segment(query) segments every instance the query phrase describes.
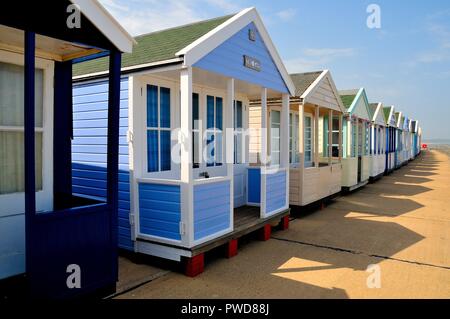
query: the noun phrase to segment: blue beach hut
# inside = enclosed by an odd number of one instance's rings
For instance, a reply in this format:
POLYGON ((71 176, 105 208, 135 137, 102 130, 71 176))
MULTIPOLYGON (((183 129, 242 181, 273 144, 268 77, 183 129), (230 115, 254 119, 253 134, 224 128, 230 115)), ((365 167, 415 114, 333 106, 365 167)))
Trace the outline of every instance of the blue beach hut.
POLYGON ((117 278, 116 234, 117 198, 117 170, 118 146, 120 61, 122 52, 131 52, 133 40, 97 1, 66 1, 47 3, 14 1, 2 4, 0 17, 0 287, 16 287, 25 281, 24 287, 30 287, 31 295, 41 298, 60 298, 84 295, 108 288, 114 289, 117 278), (110 55, 110 62, 106 67, 109 71, 109 85, 106 89, 105 122, 109 128, 103 139, 108 149, 108 168, 105 172, 108 188, 106 199, 101 202, 72 196, 71 164, 72 108, 72 65, 76 60, 94 58, 100 55, 110 55))
MULTIPOLYGON (((239 236, 264 226, 266 239, 271 227, 268 223, 283 219, 286 224, 289 211, 289 171, 288 146, 289 96, 295 89, 256 9, 248 8, 236 14, 151 33, 136 37, 137 44, 132 54, 124 54, 122 66, 121 91, 119 179, 119 216, 118 220, 119 248, 185 262, 187 275, 196 275, 202 271, 205 251, 225 243, 231 247, 239 236), (271 137, 267 135, 267 101, 274 98, 283 100, 282 106, 276 115, 271 137), (264 102, 258 114, 251 114, 262 118, 260 128, 249 132, 249 101, 256 98, 264 102), (256 155, 255 144, 262 145, 262 156, 256 155)), ((100 200, 104 199, 107 191, 103 171, 106 164, 107 150, 100 137, 105 129, 103 106, 106 98, 108 59, 80 63, 75 70, 74 103, 74 139, 72 148, 74 193, 78 196, 100 200)))

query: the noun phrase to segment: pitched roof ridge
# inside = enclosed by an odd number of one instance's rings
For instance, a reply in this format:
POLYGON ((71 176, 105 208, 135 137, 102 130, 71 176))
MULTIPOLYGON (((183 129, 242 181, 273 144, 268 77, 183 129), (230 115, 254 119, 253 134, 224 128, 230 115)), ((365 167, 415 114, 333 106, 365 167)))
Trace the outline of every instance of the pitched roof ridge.
POLYGON ((185 24, 164 29, 154 31, 134 36, 135 39, 144 37, 168 31, 177 30, 175 29, 180 29, 196 25, 198 24, 210 22, 220 20, 228 17, 228 19, 227 20, 237 14, 238 13, 233 13, 233 14, 212 18, 197 21, 185 24))

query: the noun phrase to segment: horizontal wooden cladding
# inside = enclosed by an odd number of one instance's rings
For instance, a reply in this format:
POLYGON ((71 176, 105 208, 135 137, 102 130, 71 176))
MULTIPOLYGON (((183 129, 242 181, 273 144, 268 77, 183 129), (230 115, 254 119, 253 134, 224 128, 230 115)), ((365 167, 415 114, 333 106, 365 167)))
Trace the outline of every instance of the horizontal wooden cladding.
MULTIPOLYGON (((106 198, 107 129, 108 101, 108 92, 109 88, 108 81, 103 80, 94 82, 76 84, 73 88, 73 130, 74 138, 72 142, 72 176, 73 192, 82 196, 106 198)), ((122 78, 120 86, 120 117, 119 140, 119 200, 118 223, 119 247, 132 250, 133 244, 131 238, 131 229, 129 217, 130 211, 130 182, 129 159, 129 147, 127 139, 128 123, 128 78, 122 78)))
POLYGON ((231 212, 230 203, 231 198, 230 193, 230 181, 222 181, 220 182, 194 186, 194 201, 193 205, 194 209, 194 240, 198 240, 214 234, 222 232, 230 227, 230 216, 231 212))
POLYGON ((139 213, 140 232, 144 234, 177 240, 181 239, 179 224, 181 220, 181 203, 180 186, 171 185, 153 184, 139 183, 139 213))
POLYGON ((281 171, 276 173, 266 175, 266 211, 268 214, 282 208, 286 205, 286 171, 281 171))

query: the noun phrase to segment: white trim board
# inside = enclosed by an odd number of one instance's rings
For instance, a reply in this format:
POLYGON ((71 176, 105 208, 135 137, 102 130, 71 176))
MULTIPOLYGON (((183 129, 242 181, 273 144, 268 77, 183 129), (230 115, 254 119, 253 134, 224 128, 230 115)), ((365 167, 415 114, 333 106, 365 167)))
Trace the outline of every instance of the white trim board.
POLYGON ((137 43, 134 39, 112 16, 97 0, 69 0, 74 4, 78 6, 83 14, 116 46, 116 48, 123 52, 131 53, 133 45, 137 43))

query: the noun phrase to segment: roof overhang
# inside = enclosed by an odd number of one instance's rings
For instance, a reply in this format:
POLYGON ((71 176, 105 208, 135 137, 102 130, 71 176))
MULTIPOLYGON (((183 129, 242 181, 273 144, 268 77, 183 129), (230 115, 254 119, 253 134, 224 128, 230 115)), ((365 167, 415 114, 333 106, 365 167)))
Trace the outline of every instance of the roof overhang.
POLYGON ((339 106, 339 110, 336 110, 343 113, 347 111, 346 110, 343 104, 333 79, 329 70, 324 70, 300 97, 303 103, 308 103, 308 99, 312 96, 313 96, 320 86, 321 83, 326 79, 328 79, 332 88, 334 94, 336 98, 337 102, 339 106))
POLYGON ((178 57, 184 56, 184 67, 192 66, 198 61, 225 41, 250 23, 253 22, 258 30, 273 60, 279 71, 290 94, 295 96, 295 87, 271 39, 265 27, 259 14, 255 8, 251 7, 243 10, 201 37, 176 53, 178 57))
MULTIPOLYGON (((369 117, 371 113, 369 107, 369 102, 364 88, 363 87, 359 89, 358 92, 349 108, 348 107, 347 113, 351 114, 352 113, 353 113, 356 106, 360 98, 363 98, 364 103, 366 108, 366 110, 369 115, 369 117)), ((370 118, 367 120, 371 120, 370 118)))
POLYGON ((376 124, 386 126, 386 121, 384 120, 383 107, 384 107, 382 103, 380 102, 378 102, 377 105, 377 107, 374 113, 373 117, 372 122, 376 124), (380 114, 383 119, 382 121, 377 119, 380 117, 380 114))
POLYGON ((101 32, 107 37, 116 48, 122 52, 131 53, 133 46, 136 42, 132 36, 127 32, 97 0, 70 0, 71 2, 79 7, 81 11, 97 28, 101 32))

